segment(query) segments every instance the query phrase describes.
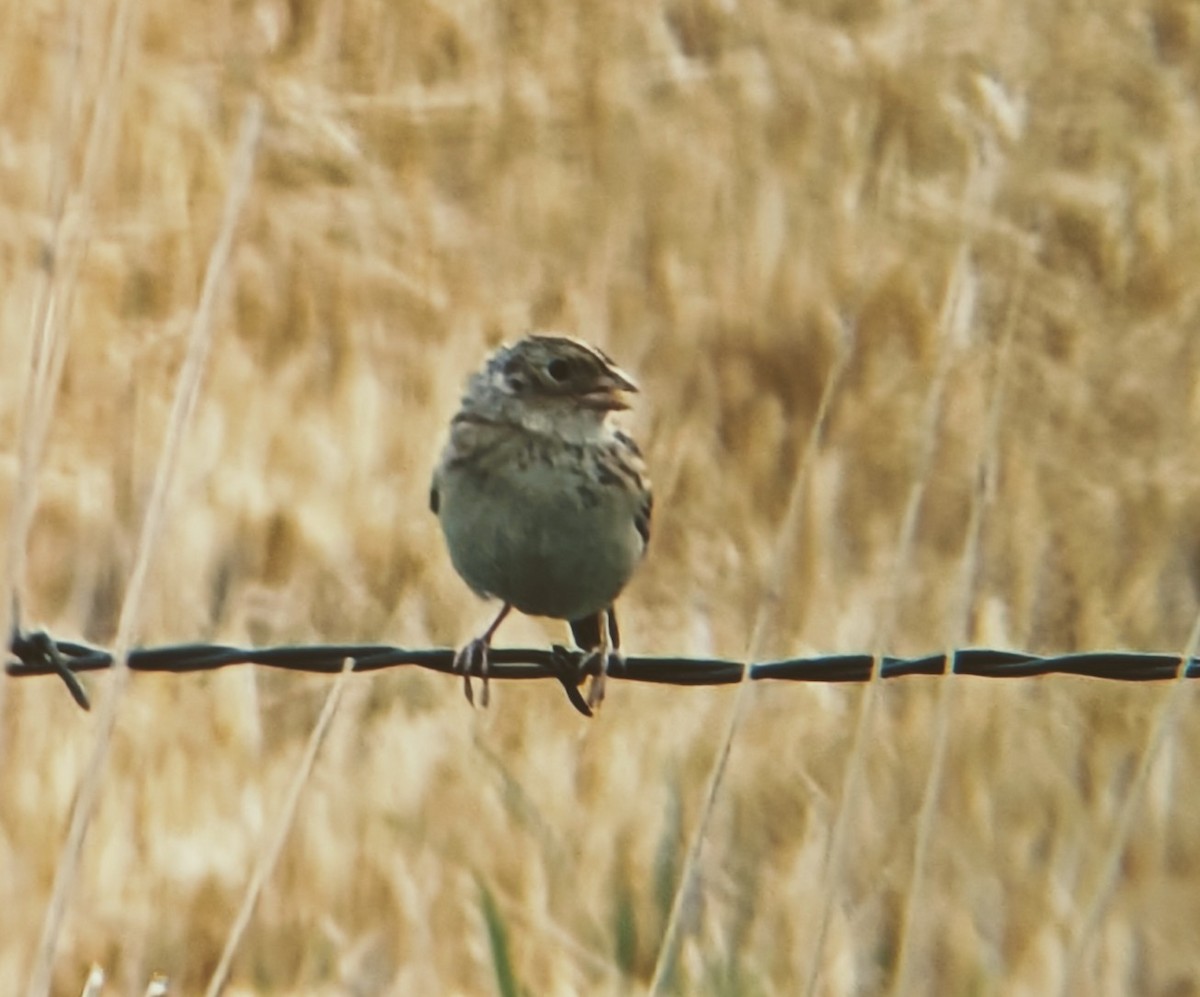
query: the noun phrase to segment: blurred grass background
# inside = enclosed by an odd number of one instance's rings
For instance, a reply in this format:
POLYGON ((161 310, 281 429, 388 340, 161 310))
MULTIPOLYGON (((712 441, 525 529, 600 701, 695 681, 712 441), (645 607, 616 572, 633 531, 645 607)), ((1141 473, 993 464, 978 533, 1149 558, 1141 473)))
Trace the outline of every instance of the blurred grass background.
MULTIPOLYGON (((13 509, 38 302, 53 288, 69 347, 24 552, 23 623, 98 642, 111 641, 206 260, 219 225, 241 112, 253 94, 266 102, 265 134, 141 620, 138 643, 380 641, 416 646, 460 644, 490 615, 453 573, 426 501, 430 470, 465 377, 494 345, 533 329, 560 329, 602 344, 644 387, 631 423, 657 486, 652 552, 620 604, 626 644, 640 653, 744 655, 761 612, 769 613, 758 656, 873 649, 881 619, 896 654, 978 643, 1040 651, 1117 647, 1182 651, 1197 607, 1200 240, 1200 5, 1193 0, 1074 3, 667 0, 602 4, 233 0, 209 5, 0 1, 0 498, 13 509), (823 389, 848 356, 789 527, 785 516, 823 389), (899 544, 913 484, 926 488, 911 548, 899 544), (945 386, 930 435, 924 417, 940 376, 945 386), (979 556, 962 567, 979 516, 979 556)), ((953 683, 941 789, 909 929, 916 825, 936 747, 938 681, 906 680, 880 688, 833 891, 824 872, 863 690, 769 686, 751 689, 684 917, 675 985, 690 994, 796 993, 818 959, 817 992, 1190 994, 1200 991, 1194 936, 1200 917, 1200 726, 1185 709, 1154 769, 1093 949, 1068 963, 1166 688, 1061 679, 953 683)), ((553 684, 499 687, 492 710, 471 712, 449 679, 402 672, 353 679, 237 959, 231 993, 493 993, 505 972, 530 993, 629 993, 646 987, 734 691, 612 686, 601 717, 584 723, 553 684)), ((211 973, 330 681, 240 671, 131 680, 56 956, 55 992, 78 992, 91 961, 105 967, 115 992, 139 992, 154 970, 193 994, 211 973)), ((6 683, 0 735, 0 990, 15 993, 29 974, 67 820, 96 728, 53 679, 6 683)), ((504 643, 561 641, 557 624, 514 619, 504 643)))

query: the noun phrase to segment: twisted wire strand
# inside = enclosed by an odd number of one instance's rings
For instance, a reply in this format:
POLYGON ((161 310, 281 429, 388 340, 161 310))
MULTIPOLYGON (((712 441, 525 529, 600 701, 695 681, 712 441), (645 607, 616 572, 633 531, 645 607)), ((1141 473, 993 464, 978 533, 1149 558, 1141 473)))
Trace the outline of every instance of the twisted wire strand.
MULTIPOLYGON (((128 668, 134 672, 188 673, 249 664, 302 672, 337 674, 347 658, 353 659, 355 672, 369 672, 408 665, 454 675, 454 648, 416 649, 374 644, 305 645, 250 648, 212 644, 190 643, 131 650, 127 656, 128 668)), ((880 668, 883 679, 953 674, 989 678, 1019 678, 1057 674, 1127 682, 1164 681, 1178 677, 1182 658, 1176 654, 1123 651, 1094 651, 1045 656, 1002 649, 969 648, 917 657, 884 657, 880 668)), ((113 658, 108 650, 79 642, 53 639, 43 631, 12 634, 6 671, 13 678, 58 674, 81 707, 88 709, 88 698, 78 675, 112 668, 113 658)), ((668 656, 632 656, 610 664, 608 674, 615 679, 680 686, 733 685, 741 680, 743 665, 733 660, 668 656)), ((762 662, 750 665, 749 680, 830 683, 862 683, 871 680, 872 656, 865 653, 840 653, 762 662)), ((583 652, 558 648, 493 648, 490 654, 489 678, 497 680, 583 679, 583 652)), ((1191 658, 1183 678, 1200 678, 1200 658, 1191 658)))

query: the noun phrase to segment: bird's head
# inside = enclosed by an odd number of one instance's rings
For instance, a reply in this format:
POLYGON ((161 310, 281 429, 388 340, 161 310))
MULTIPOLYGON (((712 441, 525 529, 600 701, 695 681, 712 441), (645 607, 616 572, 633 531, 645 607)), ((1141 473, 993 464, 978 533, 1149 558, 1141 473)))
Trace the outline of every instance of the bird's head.
POLYGON ((491 355, 484 367, 470 382, 464 405, 490 416, 518 421, 530 428, 539 428, 544 423, 562 430, 573 426, 599 426, 610 412, 629 408, 627 395, 639 391, 636 383, 598 348, 569 337, 553 335, 530 335, 511 345, 502 346, 491 355))

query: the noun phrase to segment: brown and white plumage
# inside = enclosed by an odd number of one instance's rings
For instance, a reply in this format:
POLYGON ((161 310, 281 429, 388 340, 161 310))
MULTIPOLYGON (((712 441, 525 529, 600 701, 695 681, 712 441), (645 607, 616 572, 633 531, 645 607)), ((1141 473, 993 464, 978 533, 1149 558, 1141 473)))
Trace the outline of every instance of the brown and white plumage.
POLYGON ((467 695, 471 698, 470 673, 486 675, 489 640, 509 610, 569 620, 576 643, 599 662, 587 701, 594 706, 603 696, 605 670, 620 639, 612 604, 643 557, 649 535, 652 501, 644 463, 636 444, 609 421, 610 413, 629 407, 624 396, 638 388, 600 349, 563 336, 536 335, 497 350, 470 381, 434 475, 430 507, 438 514, 455 569, 478 595, 502 599, 504 607, 486 632, 459 651, 455 665, 466 673, 467 695))

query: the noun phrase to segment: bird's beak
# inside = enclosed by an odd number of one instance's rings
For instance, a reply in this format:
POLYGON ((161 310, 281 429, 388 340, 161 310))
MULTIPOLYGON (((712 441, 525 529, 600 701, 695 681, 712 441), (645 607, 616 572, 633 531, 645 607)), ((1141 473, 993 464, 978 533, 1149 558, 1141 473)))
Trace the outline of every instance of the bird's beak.
POLYGON ((635 381, 628 375, 613 364, 606 369, 607 378, 593 390, 584 395, 583 400, 588 406, 605 411, 617 411, 630 409, 630 404, 625 395, 629 393, 638 393, 639 389, 635 381))

